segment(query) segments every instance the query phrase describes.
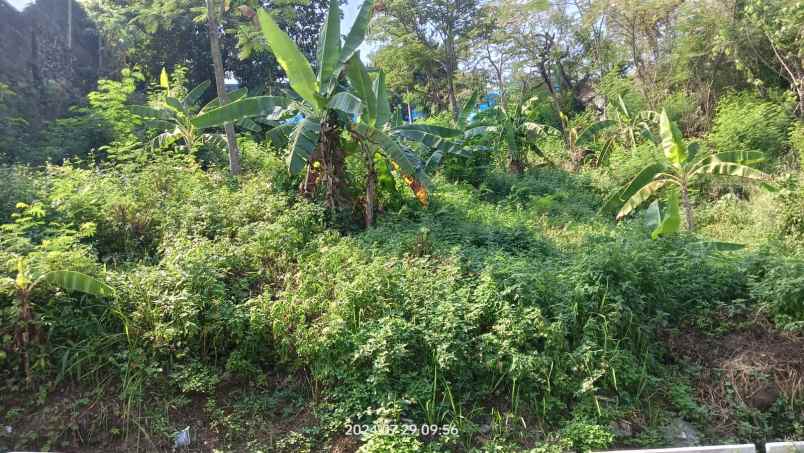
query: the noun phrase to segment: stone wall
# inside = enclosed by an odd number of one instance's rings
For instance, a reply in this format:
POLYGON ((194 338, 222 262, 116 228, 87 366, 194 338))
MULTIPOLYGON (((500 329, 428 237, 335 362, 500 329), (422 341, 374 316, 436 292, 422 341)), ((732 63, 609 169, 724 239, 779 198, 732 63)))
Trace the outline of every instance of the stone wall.
POLYGON ((64 114, 70 106, 78 102, 89 91, 95 87, 97 79, 98 36, 95 28, 84 12, 79 3, 73 0, 38 0, 20 13, 5 0, 0 0, 0 81, 8 86, 16 93, 12 106, 16 114, 26 119, 34 129, 41 127, 45 122, 64 114), (68 2, 72 2, 72 31, 68 36, 68 2))

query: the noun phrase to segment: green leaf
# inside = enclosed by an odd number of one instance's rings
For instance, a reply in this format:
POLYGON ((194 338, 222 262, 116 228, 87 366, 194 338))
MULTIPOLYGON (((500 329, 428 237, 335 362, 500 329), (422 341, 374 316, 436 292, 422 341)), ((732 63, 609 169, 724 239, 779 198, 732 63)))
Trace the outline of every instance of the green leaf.
POLYGON ((362 110, 362 104, 359 98, 348 92, 344 91, 336 94, 331 98, 327 106, 327 108, 341 111, 349 115, 359 116, 362 110))
POLYGON ((729 162, 712 162, 698 167, 691 173, 693 176, 703 174, 731 176, 757 180, 764 180, 769 179, 768 175, 761 171, 748 166, 729 162))
POLYGON ((191 90, 184 99, 183 104, 188 107, 197 103, 207 90, 211 84, 210 81, 206 80, 201 83, 191 90))
POLYGON ((283 31, 278 26, 270 14, 261 8, 258 12, 258 18, 262 32, 272 51, 277 61, 284 70, 294 91, 302 98, 319 109, 325 109, 326 103, 318 93, 318 87, 314 73, 309 63, 291 38, 283 31))
POLYGON ((659 146, 660 142, 659 139, 654 135, 650 127, 647 123, 643 122, 640 125, 640 133, 642 137, 654 144, 659 146))
POLYGON ((664 219, 654 230, 651 235, 651 238, 655 240, 659 237, 679 232, 681 221, 678 194, 674 192, 669 197, 667 214, 664 219))
POLYGON ((257 96, 238 100, 208 111, 197 116, 191 121, 194 126, 201 129, 222 125, 226 123, 234 123, 245 118, 260 116, 266 116, 273 112, 276 107, 286 107, 289 103, 289 99, 284 97, 272 96, 257 96))
POLYGON ((290 153, 288 157, 289 172, 294 175, 303 170, 318 146, 320 133, 320 124, 318 120, 309 118, 304 118, 296 127, 290 137, 290 153))
POLYGON ((252 132, 260 132, 261 128, 256 122, 249 118, 245 118, 240 120, 236 123, 238 127, 245 129, 252 132))
POLYGON ((666 111, 663 110, 660 117, 660 128, 661 144, 665 155, 668 160, 675 165, 679 166, 687 161, 687 156, 686 147, 681 133, 676 124, 670 121, 666 111))
POLYGON ((444 139, 440 136, 417 130, 399 130, 397 129, 392 131, 392 135, 403 139, 419 143, 431 148, 439 147, 444 139))
MULTIPOLYGON (((248 94, 248 88, 244 87, 227 94, 227 99, 229 103, 233 102, 244 97, 248 94)), ((213 108, 216 108, 220 106, 220 98, 216 97, 208 103, 201 108, 200 112, 205 112, 213 108)))
POLYGON ((346 38, 341 53, 340 62, 341 66, 351 59, 365 39, 366 32, 369 24, 374 7, 374 0, 365 0, 361 7, 353 24, 346 38))
POLYGON ((376 97, 377 106, 376 109, 376 120, 375 125, 378 129, 384 127, 388 122, 391 117, 391 112, 388 94, 385 84, 385 77, 384 72, 380 70, 377 77, 374 82, 374 93, 376 97))
POLYGON ((374 123, 376 119, 376 111, 377 101, 375 93, 372 87, 372 83, 368 73, 360 58, 359 51, 347 62, 346 71, 347 79, 365 107, 365 116, 362 120, 370 124, 374 123))
POLYGON ((601 212, 608 213, 613 212, 620 209, 626 201, 636 193, 644 186, 650 183, 660 173, 665 170, 665 166, 659 163, 646 166, 637 176, 632 179, 627 186, 610 197, 601 209, 601 212))
POLYGON ((479 96, 478 90, 474 90, 463 106, 459 115, 458 122, 459 126, 465 125, 469 115, 475 109, 475 105, 479 96))
POLYGON ((757 151, 727 151, 704 157, 697 165, 708 165, 717 162, 724 162, 735 163, 745 165, 753 165, 765 161, 765 157, 764 153, 757 151))
POLYGON ((165 102, 178 113, 185 113, 185 107, 181 102, 181 101, 176 98, 169 96, 165 97, 165 102))
POLYGON ((630 116, 629 111, 621 95, 618 95, 618 99, 619 105, 621 111, 626 117, 630 119, 630 116))
POLYGON ((66 291, 80 292, 101 297, 111 297, 115 294, 113 288, 102 282, 92 277, 82 273, 73 271, 52 271, 43 275, 40 279, 45 281, 66 291))
POLYGON ((623 206, 617 214, 616 219, 619 220, 625 217, 645 201, 655 194, 660 188, 667 184, 668 180, 655 180, 643 186, 627 199, 623 206))
POLYGON ((165 68, 163 67, 160 74, 160 87, 166 89, 164 90, 169 90, 169 77, 167 72, 165 68))
POLYGON ((736 251, 744 249, 746 246, 743 244, 729 242, 715 241, 702 241, 697 243, 700 247, 714 251, 719 252, 725 252, 736 251))
POLYGON ((397 165, 402 173, 417 180, 426 187, 430 187, 430 182, 424 171, 424 166, 416 154, 404 147, 392 137, 380 130, 362 123, 357 123, 352 126, 361 138, 377 146, 379 151, 397 165))
POLYGON ((649 229, 654 230, 660 226, 662 222, 662 218, 661 211, 658 200, 654 200, 647 209, 645 213, 645 224, 649 229))
POLYGON ((509 156, 513 159, 519 158, 519 152, 520 150, 518 141, 516 137, 515 131, 511 124, 507 124, 504 130, 504 137, 508 148, 509 156))
POLYGON ((317 80, 323 95, 327 95, 330 87, 335 85, 330 82, 337 78, 337 72, 341 49, 340 18, 340 9, 338 0, 330 0, 327 18, 319 37, 318 59, 320 66, 317 80))
POLYGON ((605 120, 592 124, 581 133, 576 140, 576 144, 581 145, 590 142, 594 140, 595 136, 604 130, 616 124, 614 120, 605 120))
POLYGON ((406 131, 411 130, 420 131, 446 138, 460 137, 463 134, 461 130, 439 126, 422 124, 411 124, 409 125, 404 125, 395 129, 398 131, 406 131))
POLYGON ((138 116, 145 118, 153 118, 161 120, 169 120, 173 119, 173 115, 169 112, 164 110, 141 105, 131 105, 127 107, 132 113, 138 116))
POLYGON ((281 149, 287 146, 289 142, 289 136, 295 128, 296 125, 286 124, 275 127, 271 129, 266 133, 266 137, 274 147, 281 149))

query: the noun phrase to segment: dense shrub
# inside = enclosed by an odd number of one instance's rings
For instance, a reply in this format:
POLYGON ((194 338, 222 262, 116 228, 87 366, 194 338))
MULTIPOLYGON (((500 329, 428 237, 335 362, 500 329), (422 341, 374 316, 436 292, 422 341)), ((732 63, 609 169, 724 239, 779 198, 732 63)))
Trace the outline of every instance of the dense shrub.
POLYGON ((788 132, 792 120, 790 114, 784 106, 771 101, 762 99, 745 92, 724 96, 719 102, 715 116, 713 129, 708 137, 716 151, 747 151, 754 150, 764 152, 769 159, 778 159, 788 150, 788 132))
POLYGON ((15 211, 17 203, 21 202, 30 203, 36 198, 37 192, 37 186, 41 185, 33 171, 26 167, 14 165, 16 166, 0 166, 0 181, 4 182, 0 190, 0 223, 7 222, 10 218, 11 213, 15 211))
POLYGON ((800 170, 804 170, 804 121, 798 121, 790 130, 789 142, 792 148, 797 154, 799 166, 800 170))
POLYGON ((804 261, 799 257, 783 257, 779 258, 770 258, 763 268, 756 274, 752 276, 751 295, 760 302, 761 306, 780 328, 787 330, 798 331, 804 330, 804 261))

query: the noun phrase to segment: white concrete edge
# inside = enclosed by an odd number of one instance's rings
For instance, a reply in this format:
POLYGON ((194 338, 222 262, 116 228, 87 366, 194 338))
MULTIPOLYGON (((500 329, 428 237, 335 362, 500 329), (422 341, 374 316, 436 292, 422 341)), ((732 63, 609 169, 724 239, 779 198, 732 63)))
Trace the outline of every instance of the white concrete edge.
POLYGON ((770 442, 765 444, 766 453, 804 453, 804 441, 800 441, 796 442, 770 442))
MULTIPOLYGON (((754 444, 736 444, 734 445, 697 446, 690 447, 670 448, 648 449, 622 450, 613 450, 594 452, 592 453, 696 453, 700 452, 715 453, 756 453, 756 448, 754 444)), ((775 453, 783 453, 778 451, 775 453)))

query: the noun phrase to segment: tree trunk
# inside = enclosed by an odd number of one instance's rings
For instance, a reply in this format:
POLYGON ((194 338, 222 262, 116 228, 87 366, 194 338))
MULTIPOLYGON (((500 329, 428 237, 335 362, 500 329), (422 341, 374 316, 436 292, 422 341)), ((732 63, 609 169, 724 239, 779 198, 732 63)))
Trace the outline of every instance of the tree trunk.
POLYGON ((320 150, 321 160, 324 170, 324 175, 326 187, 326 205, 330 209, 334 219, 338 217, 339 213, 346 209, 351 209, 350 196, 346 186, 345 153, 340 144, 340 136, 341 130, 335 118, 330 116, 322 124, 320 137, 320 150))
POLYGON ((694 226, 693 213, 691 203, 689 199, 687 182, 684 179, 681 186, 682 199, 682 203, 684 207, 686 219, 687 227, 688 231, 692 232, 694 230, 694 226))
POLYGON ((373 225, 376 202, 376 195, 377 175, 374 163, 374 152, 369 150, 366 146, 364 149, 364 155, 367 171, 366 194, 365 219, 366 227, 370 227, 373 225))
MULTIPOLYGON (((208 20, 207 24, 214 70, 215 79, 217 94, 221 105, 225 105, 228 101, 225 89, 224 76, 225 78, 223 63, 218 36, 218 26, 215 11, 213 7, 213 0, 206 0, 207 8, 208 20)), ((241 174, 240 154, 238 149, 233 125, 227 122, 224 126, 229 158, 230 174, 237 175, 241 174)), ((221 17, 223 14, 223 3, 221 9, 221 17)))
POLYGON ((524 168, 525 166, 523 161, 519 159, 511 158, 509 161, 508 169, 508 173, 512 175, 522 175, 524 172, 524 168))
POLYGON ((797 91, 799 99, 799 117, 804 119, 804 76, 798 81, 798 87, 797 91))
POLYGON ((451 32, 447 34, 446 45, 446 64, 448 96, 450 105, 454 119, 457 120, 459 116, 460 112, 455 92, 454 83, 454 75, 457 68, 457 64, 454 46, 454 38, 451 32))

